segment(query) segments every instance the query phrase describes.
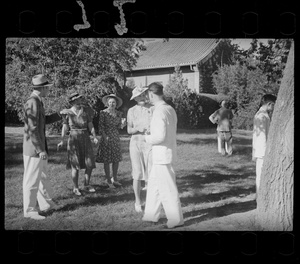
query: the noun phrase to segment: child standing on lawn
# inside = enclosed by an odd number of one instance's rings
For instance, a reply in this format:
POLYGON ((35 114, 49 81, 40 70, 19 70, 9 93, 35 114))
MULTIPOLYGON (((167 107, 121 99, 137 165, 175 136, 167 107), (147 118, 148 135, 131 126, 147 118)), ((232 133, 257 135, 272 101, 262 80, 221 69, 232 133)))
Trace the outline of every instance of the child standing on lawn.
POLYGON ((261 174, 263 163, 267 142, 268 135, 270 124, 270 120, 271 122, 270 116, 274 108, 275 100, 276 102, 276 96, 269 94, 267 94, 262 97, 261 106, 258 111, 254 116, 253 127, 252 157, 253 161, 256 161, 256 198, 260 183, 261 174))

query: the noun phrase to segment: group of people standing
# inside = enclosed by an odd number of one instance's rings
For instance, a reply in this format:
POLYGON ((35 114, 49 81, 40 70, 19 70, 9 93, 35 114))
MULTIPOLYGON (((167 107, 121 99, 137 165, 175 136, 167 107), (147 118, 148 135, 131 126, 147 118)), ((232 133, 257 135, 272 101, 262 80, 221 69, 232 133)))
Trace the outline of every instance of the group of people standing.
POLYGON ((48 149, 45 134, 45 125, 58 121, 63 119, 63 126, 61 135, 62 139, 57 146, 58 151, 64 144, 68 130, 69 132, 67 147, 67 169, 71 169, 72 180, 74 185, 73 193, 78 196, 83 195, 78 185, 79 171, 85 168, 84 185, 83 189, 88 192, 96 192, 90 184, 90 180, 93 169, 96 168, 96 162, 104 164, 106 183, 111 189, 121 185, 117 178, 119 163, 122 159, 119 131, 127 125, 127 131, 131 136, 129 149, 132 168, 133 188, 135 196, 135 210, 143 213, 140 195, 141 189, 141 180, 145 181, 145 189, 147 193, 143 221, 157 222, 160 217, 160 211, 163 206, 168 220, 167 224, 168 228, 172 228, 183 225, 183 216, 176 183, 176 179, 173 164, 176 158, 176 142, 177 116, 175 110, 163 100, 163 87, 160 83, 155 82, 146 87, 133 89, 132 98, 138 103, 127 112, 127 119, 122 117, 122 112, 117 109, 123 104, 122 99, 114 94, 103 96, 102 101, 107 108, 99 112, 99 129, 97 137, 93 124, 93 111, 86 106, 84 97, 77 93, 72 93, 68 98, 71 107, 54 114, 46 116, 43 104, 42 98, 47 96, 51 83, 40 73, 32 78, 33 93, 26 101, 24 107, 24 117, 25 121, 23 147, 24 168, 23 187, 23 203, 24 217, 40 220, 45 218, 42 213, 56 207, 53 201, 53 192, 47 174, 48 149), (92 143, 99 145, 95 156, 92 143), (110 172, 110 164, 112 169, 112 176, 110 172), (90 134, 93 138, 91 143, 90 134))
MULTIPOLYGON (((99 113, 99 128, 97 137, 93 124, 93 110, 87 105, 83 96, 78 93, 73 93, 67 98, 71 107, 46 116, 42 98, 47 96, 51 85, 44 75, 40 74, 32 78, 33 92, 24 104, 24 124, 23 155, 24 165, 23 188, 23 205, 24 217, 39 220, 44 219, 43 213, 55 207, 53 200, 53 191, 47 175, 48 151, 45 133, 45 125, 62 120, 63 125, 61 135, 62 139, 57 146, 58 150, 64 146, 68 130, 69 132, 67 143, 67 169, 71 169, 73 185, 73 193, 77 196, 82 196, 81 190, 78 185, 79 171, 85 169, 83 190, 90 192, 96 192, 90 184, 91 174, 97 163, 103 163, 107 185, 111 188, 122 185, 117 178, 119 163, 122 159, 119 131, 127 125, 127 131, 131 136, 129 150, 132 168, 133 187, 135 198, 134 209, 140 213, 144 212, 143 221, 158 222, 162 206, 168 219, 167 228, 182 226, 184 222, 173 165, 177 158, 176 142, 177 122, 177 116, 174 108, 165 102, 162 85, 157 82, 152 83, 146 87, 140 87, 133 90, 131 100, 136 100, 136 105, 129 109, 126 118, 122 118, 122 112, 117 110, 123 103, 122 99, 114 94, 104 96, 102 100, 106 108, 99 113), (145 207, 143 212, 140 194, 142 180, 146 183, 143 189, 147 191, 145 207), (96 156, 93 149, 92 143, 98 144, 96 156)), ((254 118, 253 141, 253 158, 256 162, 256 187, 258 191, 270 122, 270 115, 273 110, 276 97, 268 94, 263 96, 261 106, 254 118)), ((214 123, 218 123, 218 151, 223 155, 232 155, 232 142, 231 121, 234 116, 223 101, 219 109, 208 118, 214 123)))

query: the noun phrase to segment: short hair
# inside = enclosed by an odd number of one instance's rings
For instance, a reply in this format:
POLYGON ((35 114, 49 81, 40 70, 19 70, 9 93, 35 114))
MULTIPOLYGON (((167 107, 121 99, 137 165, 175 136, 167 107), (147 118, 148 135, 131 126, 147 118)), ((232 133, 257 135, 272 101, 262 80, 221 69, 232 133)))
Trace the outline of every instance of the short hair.
POLYGON ((271 94, 266 94, 264 95, 263 96, 261 100, 261 106, 271 102, 271 103, 275 103, 277 98, 275 98, 277 97, 271 94))
POLYGON ((155 82, 151 83, 148 87, 149 87, 148 91, 152 91, 155 94, 161 96, 163 95, 163 85, 159 82, 155 82))

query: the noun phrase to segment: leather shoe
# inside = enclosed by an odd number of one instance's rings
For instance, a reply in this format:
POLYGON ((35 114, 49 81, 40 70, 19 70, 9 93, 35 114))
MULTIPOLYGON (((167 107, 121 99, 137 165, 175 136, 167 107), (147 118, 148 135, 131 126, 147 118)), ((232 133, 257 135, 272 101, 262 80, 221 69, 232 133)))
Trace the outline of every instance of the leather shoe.
POLYGON ((30 218, 36 220, 42 220, 46 218, 45 216, 40 215, 36 212, 32 213, 28 213, 25 217, 26 218, 30 218))

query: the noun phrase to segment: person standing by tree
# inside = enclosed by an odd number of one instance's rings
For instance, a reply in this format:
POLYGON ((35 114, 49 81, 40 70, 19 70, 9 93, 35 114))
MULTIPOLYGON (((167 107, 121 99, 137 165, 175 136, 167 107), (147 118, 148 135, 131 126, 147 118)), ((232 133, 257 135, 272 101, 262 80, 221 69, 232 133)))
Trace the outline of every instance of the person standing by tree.
POLYGON ((130 141, 130 145, 129 149, 132 168, 133 186, 135 197, 135 210, 138 212, 142 212, 140 194, 141 184, 141 180, 145 180, 145 186, 144 191, 147 187, 148 175, 150 174, 152 157, 151 149, 151 145, 145 141, 145 134, 150 131, 150 123, 152 115, 152 109, 151 105, 147 101, 147 97, 145 92, 149 89, 147 87, 134 88, 132 95, 131 100, 133 99, 138 103, 129 109, 127 115, 127 129, 128 133, 132 135, 130 141))
POLYGON ((253 124, 252 152, 252 157, 253 161, 256 161, 256 198, 260 183, 261 174, 263 163, 263 159, 264 159, 268 136, 269 129, 271 120, 270 116, 272 113, 276 99, 274 95, 269 94, 265 94, 262 98, 260 107, 257 113, 255 114, 253 124))
POLYGON ((148 185, 146 198, 145 213, 143 217, 143 221, 157 222, 160 217, 160 213, 162 205, 168 220, 167 225, 168 228, 175 228, 184 224, 183 217, 179 195, 176 183, 176 177, 173 166, 177 156, 176 147, 177 116, 174 109, 163 100, 163 86, 157 82, 149 84, 148 92, 150 103, 154 105, 154 109, 150 127, 150 135, 146 135, 145 138, 146 142, 152 145, 152 167, 148 182, 148 185))
POLYGON ((231 132, 232 125, 232 121, 233 115, 232 111, 227 108, 228 104, 224 99, 221 103, 221 108, 215 111, 214 113, 209 116, 209 120, 213 123, 217 123, 218 147, 218 152, 222 154, 224 156, 227 152, 229 156, 232 155, 232 130, 231 132))
POLYGON ((85 102, 82 96, 76 92, 69 95, 68 102, 73 106, 69 109, 64 109, 60 112, 63 116, 62 141, 57 145, 57 149, 63 146, 65 136, 70 127, 70 133, 68 141, 67 150, 68 153, 67 168, 72 170, 71 174, 74 186, 73 193, 79 197, 81 194, 78 185, 79 169, 85 169, 84 190, 90 192, 95 192, 95 189, 90 184, 90 179, 93 169, 96 168, 95 163, 95 159, 89 133, 93 134, 93 142, 97 145, 98 141, 92 121, 92 116, 87 108, 82 106, 85 102))
POLYGON ((42 98, 47 97, 51 85, 47 79, 43 74, 37 74, 32 79, 33 92, 27 100, 24 106, 24 121, 23 154, 24 169, 23 184, 23 203, 24 217, 39 220, 43 219, 46 217, 39 214, 36 207, 37 203, 41 212, 45 212, 56 206, 52 199, 53 195, 53 191, 47 175, 48 154, 48 150, 45 132, 45 125, 61 120, 61 116, 57 113, 46 116, 42 98))
POLYGON ((107 184, 111 189, 116 187, 113 185, 120 186, 122 185, 117 181, 117 175, 118 171, 119 163, 122 159, 119 131, 118 130, 123 128, 126 122, 122 123, 122 111, 115 110, 122 105, 123 101, 122 99, 114 94, 103 96, 102 101, 107 108, 101 111, 99 115, 99 123, 98 132, 101 137, 97 152, 96 162, 100 163, 104 163, 104 168, 106 179, 107 184), (112 164, 112 177, 110 177, 110 164, 112 164))

